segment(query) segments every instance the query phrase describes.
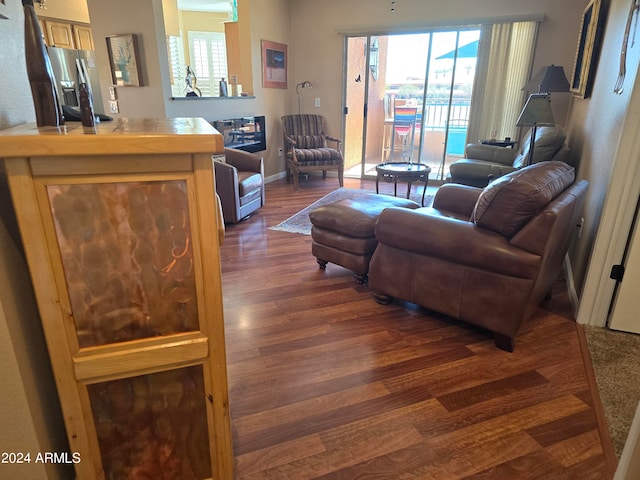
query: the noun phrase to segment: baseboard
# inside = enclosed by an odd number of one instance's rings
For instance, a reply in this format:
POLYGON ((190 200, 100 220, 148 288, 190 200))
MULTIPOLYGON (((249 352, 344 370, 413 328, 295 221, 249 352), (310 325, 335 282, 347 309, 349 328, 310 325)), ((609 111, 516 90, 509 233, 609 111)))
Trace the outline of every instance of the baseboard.
POLYGON ((572 272, 571 264, 568 253, 564 258, 564 262, 563 263, 568 295, 572 310, 574 318, 576 319, 579 305, 579 298, 576 289, 572 272))
POLYGON ((283 178, 286 178, 286 172, 284 171, 276 174, 265 177, 265 184, 270 183, 283 178))
POLYGON ((585 371, 588 387, 593 403, 593 408, 596 418, 604 459, 608 479, 612 479, 616 470, 618 463, 618 459, 615 453, 613 445, 606 421, 602 404, 597 386, 593 365, 588 347, 583 324, 576 324, 578 340, 585 371))

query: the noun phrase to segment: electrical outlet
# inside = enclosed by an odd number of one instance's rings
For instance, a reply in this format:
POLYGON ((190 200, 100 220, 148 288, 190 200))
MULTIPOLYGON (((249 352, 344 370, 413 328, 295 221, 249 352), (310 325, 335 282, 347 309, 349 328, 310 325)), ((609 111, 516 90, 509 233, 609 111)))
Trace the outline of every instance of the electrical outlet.
POLYGON ((118 103, 119 102, 111 100, 113 101, 109 101, 109 107, 110 113, 119 113, 118 103))
POLYGON ((278 156, 281 157, 283 156, 283 149, 284 148, 280 147, 278 149, 278 156))
POLYGON ((317 97, 315 99, 315 107, 320 107, 320 99, 321 98, 317 97))

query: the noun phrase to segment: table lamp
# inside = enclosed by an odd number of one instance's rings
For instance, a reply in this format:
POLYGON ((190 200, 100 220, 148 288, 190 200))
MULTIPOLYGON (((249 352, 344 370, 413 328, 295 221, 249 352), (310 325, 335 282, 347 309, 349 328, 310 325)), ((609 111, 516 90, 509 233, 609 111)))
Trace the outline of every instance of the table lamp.
POLYGON ((300 88, 313 88, 312 82, 308 81, 304 81, 299 83, 296 85, 296 92, 298 99, 298 105, 299 115, 301 112, 301 97, 300 88))
POLYGON ((534 149, 537 127, 539 125, 554 125, 553 114, 552 115, 550 96, 549 94, 531 94, 528 99, 517 121, 516 126, 530 126, 531 130, 529 154, 527 162, 527 165, 531 165, 533 161, 534 149))
POLYGON ((556 66, 552 64, 541 68, 524 87, 522 90, 530 92, 544 93, 559 92, 566 92, 570 91, 570 86, 562 66, 556 66))

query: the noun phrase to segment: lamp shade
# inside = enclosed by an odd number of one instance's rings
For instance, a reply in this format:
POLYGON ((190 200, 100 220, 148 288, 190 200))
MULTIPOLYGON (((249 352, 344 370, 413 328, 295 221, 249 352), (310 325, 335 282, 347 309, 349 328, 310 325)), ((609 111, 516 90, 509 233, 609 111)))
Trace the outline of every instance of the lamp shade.
POLYGON ((570 86, 562 66, 549 65, 544 67, 537 72, 525 86, 523 90, 530 92, 544 93, 557 92, 566 92, 570 91, 570 86))
POLYGON ((309 81, 305 81, 298 83, 296 86, 296 91, 299 92, 297 91, 301 88, 313 88, 313 86, 311 82, 309 81))
POLYGON ((532 94, 529 97, 518 119, 516 125, 521 126, 548 125, 555 125, 551 108, 550 96, 547 94, 532 94))

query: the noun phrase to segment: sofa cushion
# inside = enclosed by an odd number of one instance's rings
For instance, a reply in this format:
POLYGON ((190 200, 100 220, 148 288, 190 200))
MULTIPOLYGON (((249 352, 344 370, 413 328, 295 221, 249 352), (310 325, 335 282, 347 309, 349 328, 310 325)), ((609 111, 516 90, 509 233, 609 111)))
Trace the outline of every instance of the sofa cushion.
POLYGON ((412 200, 370 193, 353 199, 346 199, 315 208, 309 212, 310 221, 314 227, 337 232, 347 237, 362 238, 373 238, 377 219, 384 208, 396 207, 416 209, 420 206, 412 200))
MULTIPOLYGON (((538 127, 536 131, 536 137, 532 163, 538 163, 552 158, 563 146, 566 138, 566 134, 563 127, 557 126, 546 126, 538 127)), ((526 165, 529 159, 529 154, 531 146, 531 131, 530 131, 521 148, 520 153, 514 160, 513 165, 516 168, 521 168, 526 165)))
POLYGON ((263 187, 262 177, 260 173, 250 172, 244 172, 238 171, 239 193, 240 197, 244 197, 246 195, 259 189, 263 187))
POLYGON ((575 178, 575 172, 574 168, 562 162, 550 161, 532 165, 499 178, 484 188, 477 201, 472 216, 472 220, 477 226, 494 231, 508 238, 512 237, 547 204, 574 182, 575 178))

